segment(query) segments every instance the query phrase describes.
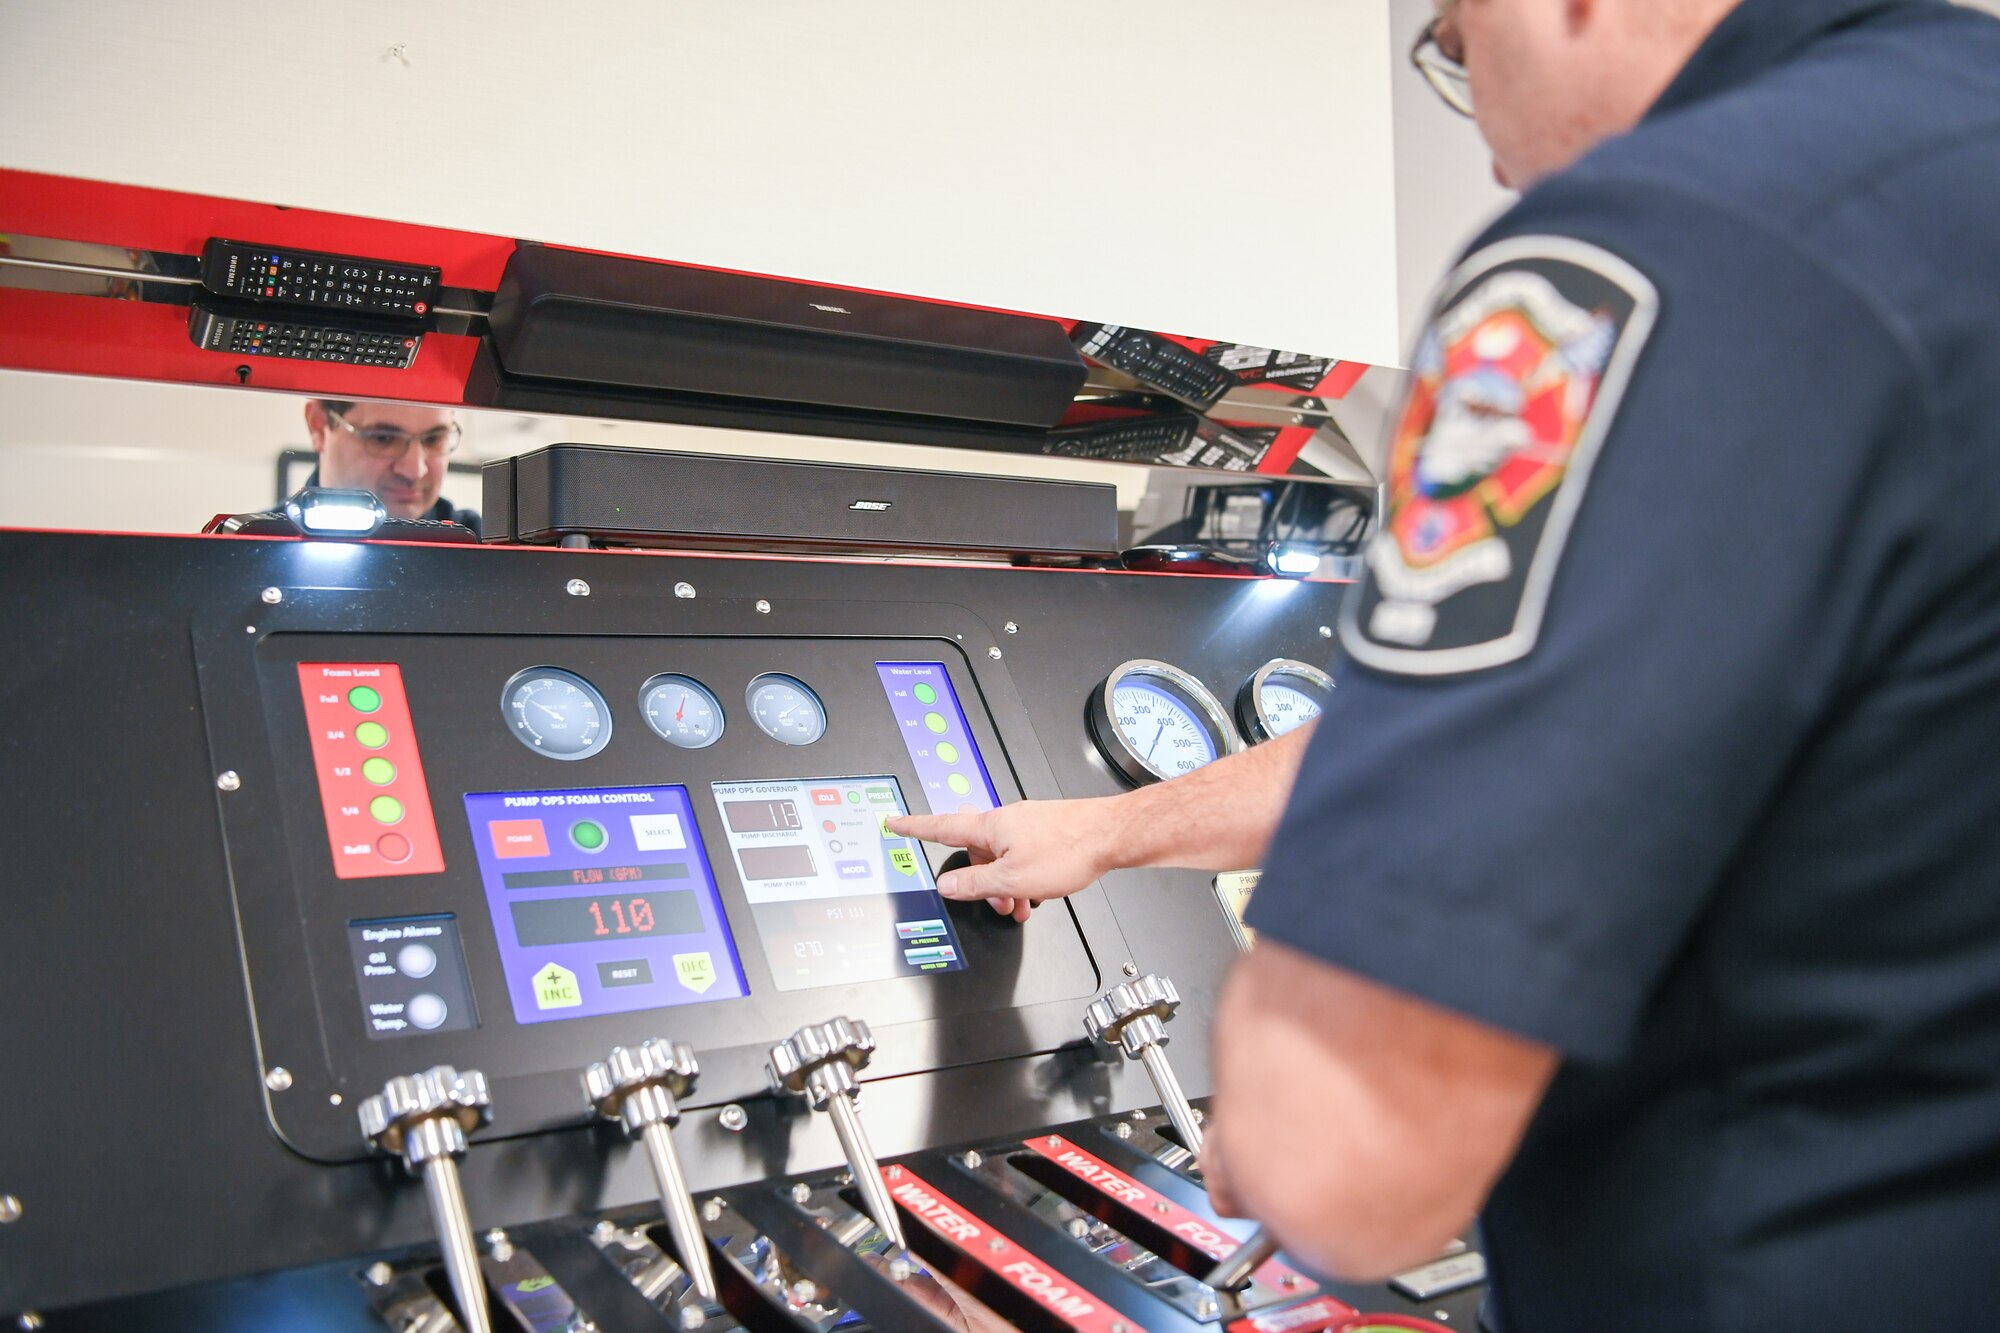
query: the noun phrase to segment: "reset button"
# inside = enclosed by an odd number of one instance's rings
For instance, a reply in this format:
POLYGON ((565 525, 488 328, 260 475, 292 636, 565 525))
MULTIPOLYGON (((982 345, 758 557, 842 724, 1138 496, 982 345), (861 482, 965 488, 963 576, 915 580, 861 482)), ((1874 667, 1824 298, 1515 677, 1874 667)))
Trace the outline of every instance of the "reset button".
POLYGON ((648 959, 605 961, 597 964, 601 985, 608 988, 651 984, 653 980, 648 959))

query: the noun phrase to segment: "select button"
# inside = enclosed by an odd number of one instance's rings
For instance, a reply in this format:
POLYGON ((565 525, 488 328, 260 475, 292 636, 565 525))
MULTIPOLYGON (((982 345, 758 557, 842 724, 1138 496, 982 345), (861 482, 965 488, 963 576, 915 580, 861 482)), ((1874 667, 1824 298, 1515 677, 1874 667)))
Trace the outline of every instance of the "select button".
POLYGON ((599 962, 597 966, 601 985, 608 988, 651 984, 653 980, 648 959, 599 962))

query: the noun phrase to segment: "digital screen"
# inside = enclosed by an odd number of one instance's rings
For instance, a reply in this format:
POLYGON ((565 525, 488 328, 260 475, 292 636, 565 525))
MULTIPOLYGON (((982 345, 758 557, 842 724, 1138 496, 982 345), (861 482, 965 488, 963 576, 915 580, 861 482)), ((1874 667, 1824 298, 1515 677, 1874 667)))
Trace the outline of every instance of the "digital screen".
POLYGON ((893 776, 715 783, 712 789, 776 985, 785 991, 965 969, 962 950, 919 844, 886 832, 885 819, 907 811, 900 786, 893 776))
POLYGON ((523 792, 471 793, 464 799, 514 1016, 524 1024, 738 998, 748 992, 685 786, 523 792))

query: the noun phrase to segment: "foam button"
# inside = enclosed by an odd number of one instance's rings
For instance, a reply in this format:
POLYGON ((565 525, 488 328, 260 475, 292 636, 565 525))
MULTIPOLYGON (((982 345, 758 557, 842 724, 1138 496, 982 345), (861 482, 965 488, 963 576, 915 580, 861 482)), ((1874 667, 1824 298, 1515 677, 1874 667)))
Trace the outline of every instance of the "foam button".
POLYGON ((394 780, 396 773, 395 765, 382 756, 373 756, 363 762, 361 770, 365 779, 374 785, 386 785, 394 780))
POLYGON ((425 1030, 433 1030, 441 1026, 450 1015, 445 1000, 435 994, 426 992, 415 996, 407 1003, 405 1014, 413 1026, 425 1030))
POLYGON ((420 979, 428 976, 438 967, 437 953, 429 946, 421 943, 409 943, 398 952, 396 959, 397 969, 409 978, 420 979))
POLYGON ((391 832, 381 835, 376 842, 376 852, 386 860, 392 863, 400 863, 409 859, 412 854, 412 846, 409 840, 401 834, 391 832))
POLYGON ((355 710, 366 713, 373 713, 381 707, 382 699, 378 691, 368 686, 356 686, 348 693, 348 702, 355 710))
POLYGON ((381 824, 394 824, 401 821, 405 813, 403 805, 399 800, 391 796, 384 795, 373 798, 368 806, 371 817, 381 824))
POLYGON ((366 721, 357 725, 354 730, 354 739, 366 748, 379 749, 387 744, 389 737, 387 729, 380 723, 372 721, 366 721))

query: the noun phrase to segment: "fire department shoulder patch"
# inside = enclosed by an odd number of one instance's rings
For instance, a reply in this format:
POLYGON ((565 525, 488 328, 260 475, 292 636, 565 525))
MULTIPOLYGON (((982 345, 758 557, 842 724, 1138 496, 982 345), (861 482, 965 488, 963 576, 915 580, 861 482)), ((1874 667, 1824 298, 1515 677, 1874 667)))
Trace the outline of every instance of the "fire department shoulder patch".
POLYGON ((1501 241, 1469 258, 1447 281, 1432 323, 1418 343, 1388 456, 1383 518, 1367 554, 1367 574, 1346 602, 1341 631, 1346 652, 1365 665, 1402 674, 1437 675, 1481 669, 1520 659, 1534 647, 1558 561, 1596 456, 1657 313, 1657 294, 1647 278, 1612 254, 1564 237, 1529 237, 1501 241))

